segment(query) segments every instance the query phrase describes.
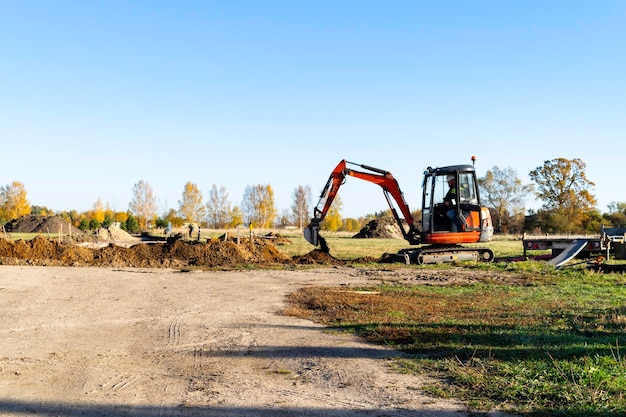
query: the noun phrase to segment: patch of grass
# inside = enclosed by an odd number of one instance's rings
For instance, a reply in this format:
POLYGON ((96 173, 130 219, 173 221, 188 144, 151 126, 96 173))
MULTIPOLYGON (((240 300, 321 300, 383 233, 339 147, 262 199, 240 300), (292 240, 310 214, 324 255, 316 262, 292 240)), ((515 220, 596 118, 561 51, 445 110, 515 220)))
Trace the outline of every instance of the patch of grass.
POLYGON ((430 392, 464 399, 471 407, 481 410, 497 407, 531 415, 553 416, 626 416, 626 356, 623 347, 626 343, 626 277, 618 274, 594 274, 581 269, 556 271, 539 262, 523 262, 512 264, 490 264, 488 269, 528 274, 530 285, 519 286, 508 283, 486 281, 471 285, 440 286, 382 285, 363 289, 371 292, 348 292, 343 288, 305 288, 289 296, 290 308, 288 313, 320 322, 339 330, 353 332, 371 341, 393 346, 412 355, 411 359, 398 360, 397 367, 406 372, 437 372, 443 382, 429 386, 430 392))
MULTIPOLYGON (((24 240, 26 241, 31 240, 38 236, 50 239, 57 239, 59 235, 58 233, 18 233, 12 232, 6 234, 7 238, 13 241, 20 240, 24 240)), ((0 232, 0 237, 4 237, 4 234, 0 232)))
MULTIPOLYGON (((327 232, 321 232, 330 249, 330 254, 338 259, 345 260, 351 260, 368 257, 378 259, 385 253, 390 253, 394 254, 400 251, 411 247, 404 239, 352 239, 354 233, 340 232, 333 233, 327 232)), ((488 242, 463 245, 470 247, 484 247, 492 249, 497 257, 522 256, 523 252, 522 241, 515 239, 499 239, 488 242)), ((290 243, 277 246, 278 249, 289 257, 304 255, 314 249, 303 237, 301 233, 292 233, 285 235, 290 241, 290 243)))

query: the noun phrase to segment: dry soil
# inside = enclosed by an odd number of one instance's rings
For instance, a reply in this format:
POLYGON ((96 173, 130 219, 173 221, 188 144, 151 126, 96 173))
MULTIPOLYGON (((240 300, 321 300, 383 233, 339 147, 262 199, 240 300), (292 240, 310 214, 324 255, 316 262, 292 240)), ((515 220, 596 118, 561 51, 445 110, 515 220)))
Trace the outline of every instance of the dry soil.
MULTIPOLYGON (((393 280, 427 281, 431 278, 409 270, 390 271, 366 270, 350 267, 331 267, 308 270, 248 270, 184 272, 171 268, 89 267, 1 265, 0 273, 0 416, 42 415, 47 416, 136 416, 145 417, 168 416, 436 416, 453 417, 470 415, 462 403, 429 397, 420 390, 429 377, 399 374, 392 371, 389 358, 399 354, 384 347, 364 343, 349 335, 325 331, 323 327, 308 321, 282 315, 286 295, 300 287, 314 285, 353 285, 393 280)), ((436 277, 433 282, 445 281, 455 275, 436 277)))

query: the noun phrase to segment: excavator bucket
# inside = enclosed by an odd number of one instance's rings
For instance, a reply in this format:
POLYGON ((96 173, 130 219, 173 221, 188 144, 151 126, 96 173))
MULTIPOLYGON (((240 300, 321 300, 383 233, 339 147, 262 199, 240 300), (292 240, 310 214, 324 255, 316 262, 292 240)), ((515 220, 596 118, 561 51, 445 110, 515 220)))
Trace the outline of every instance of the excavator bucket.
POLYGON ((311 244, 315 246, 319 246, 319 224, 316 222, 311 222, 309 225, 304 228, 303 234, 305 239, 311 244))

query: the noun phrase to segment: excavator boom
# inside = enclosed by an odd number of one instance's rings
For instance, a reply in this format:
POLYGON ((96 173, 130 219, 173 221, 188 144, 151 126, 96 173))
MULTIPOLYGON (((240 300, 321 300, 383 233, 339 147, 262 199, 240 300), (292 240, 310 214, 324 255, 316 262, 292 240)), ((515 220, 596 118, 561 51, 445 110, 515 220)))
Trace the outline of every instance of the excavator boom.
POLYGON ((343 160, 333 169, 325 186, 322 191, 317 205, 314 209, 314 216, 309 224, 304 230, 304 238, 314 246, 325 245, 324 241, 320 239, 319 232, 320 224, 328 212, 341 186, 345 183, 346 176, 350 176, 374 183, 381 187, 389 205, 392 213, 400 228, 405 239, 411 244, 415 245, 420 243, 420 231, 416 229, 413 217, 396 180, 390 172, 369 166, 350 162, 343 160), (408 226, 408 230, 404 225, 397 211, 393 201, 399 208, 408 226), (363 170, 351 169, 348 165, 358 167, 363 170))

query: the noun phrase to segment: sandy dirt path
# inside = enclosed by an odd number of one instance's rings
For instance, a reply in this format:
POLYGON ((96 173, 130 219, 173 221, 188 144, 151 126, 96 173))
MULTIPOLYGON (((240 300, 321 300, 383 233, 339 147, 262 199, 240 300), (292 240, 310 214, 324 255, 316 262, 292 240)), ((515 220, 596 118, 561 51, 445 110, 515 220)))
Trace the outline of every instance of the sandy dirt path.
POLYGON ((398 354, 385 348, 364 343, 349 335, 328 332, 311 322, 281 315, 285 295, 302 286, 371 283, 393 278, 380 271, 361 271, 350 268, 285 271, 180 272, 175 270, 0 266, 0 416, 42 415, 47 416, 280 416, 469 416, 462 404, 428 397, 419 390, 425 378, 394 373, 390 370, 388 358, 398 354))

